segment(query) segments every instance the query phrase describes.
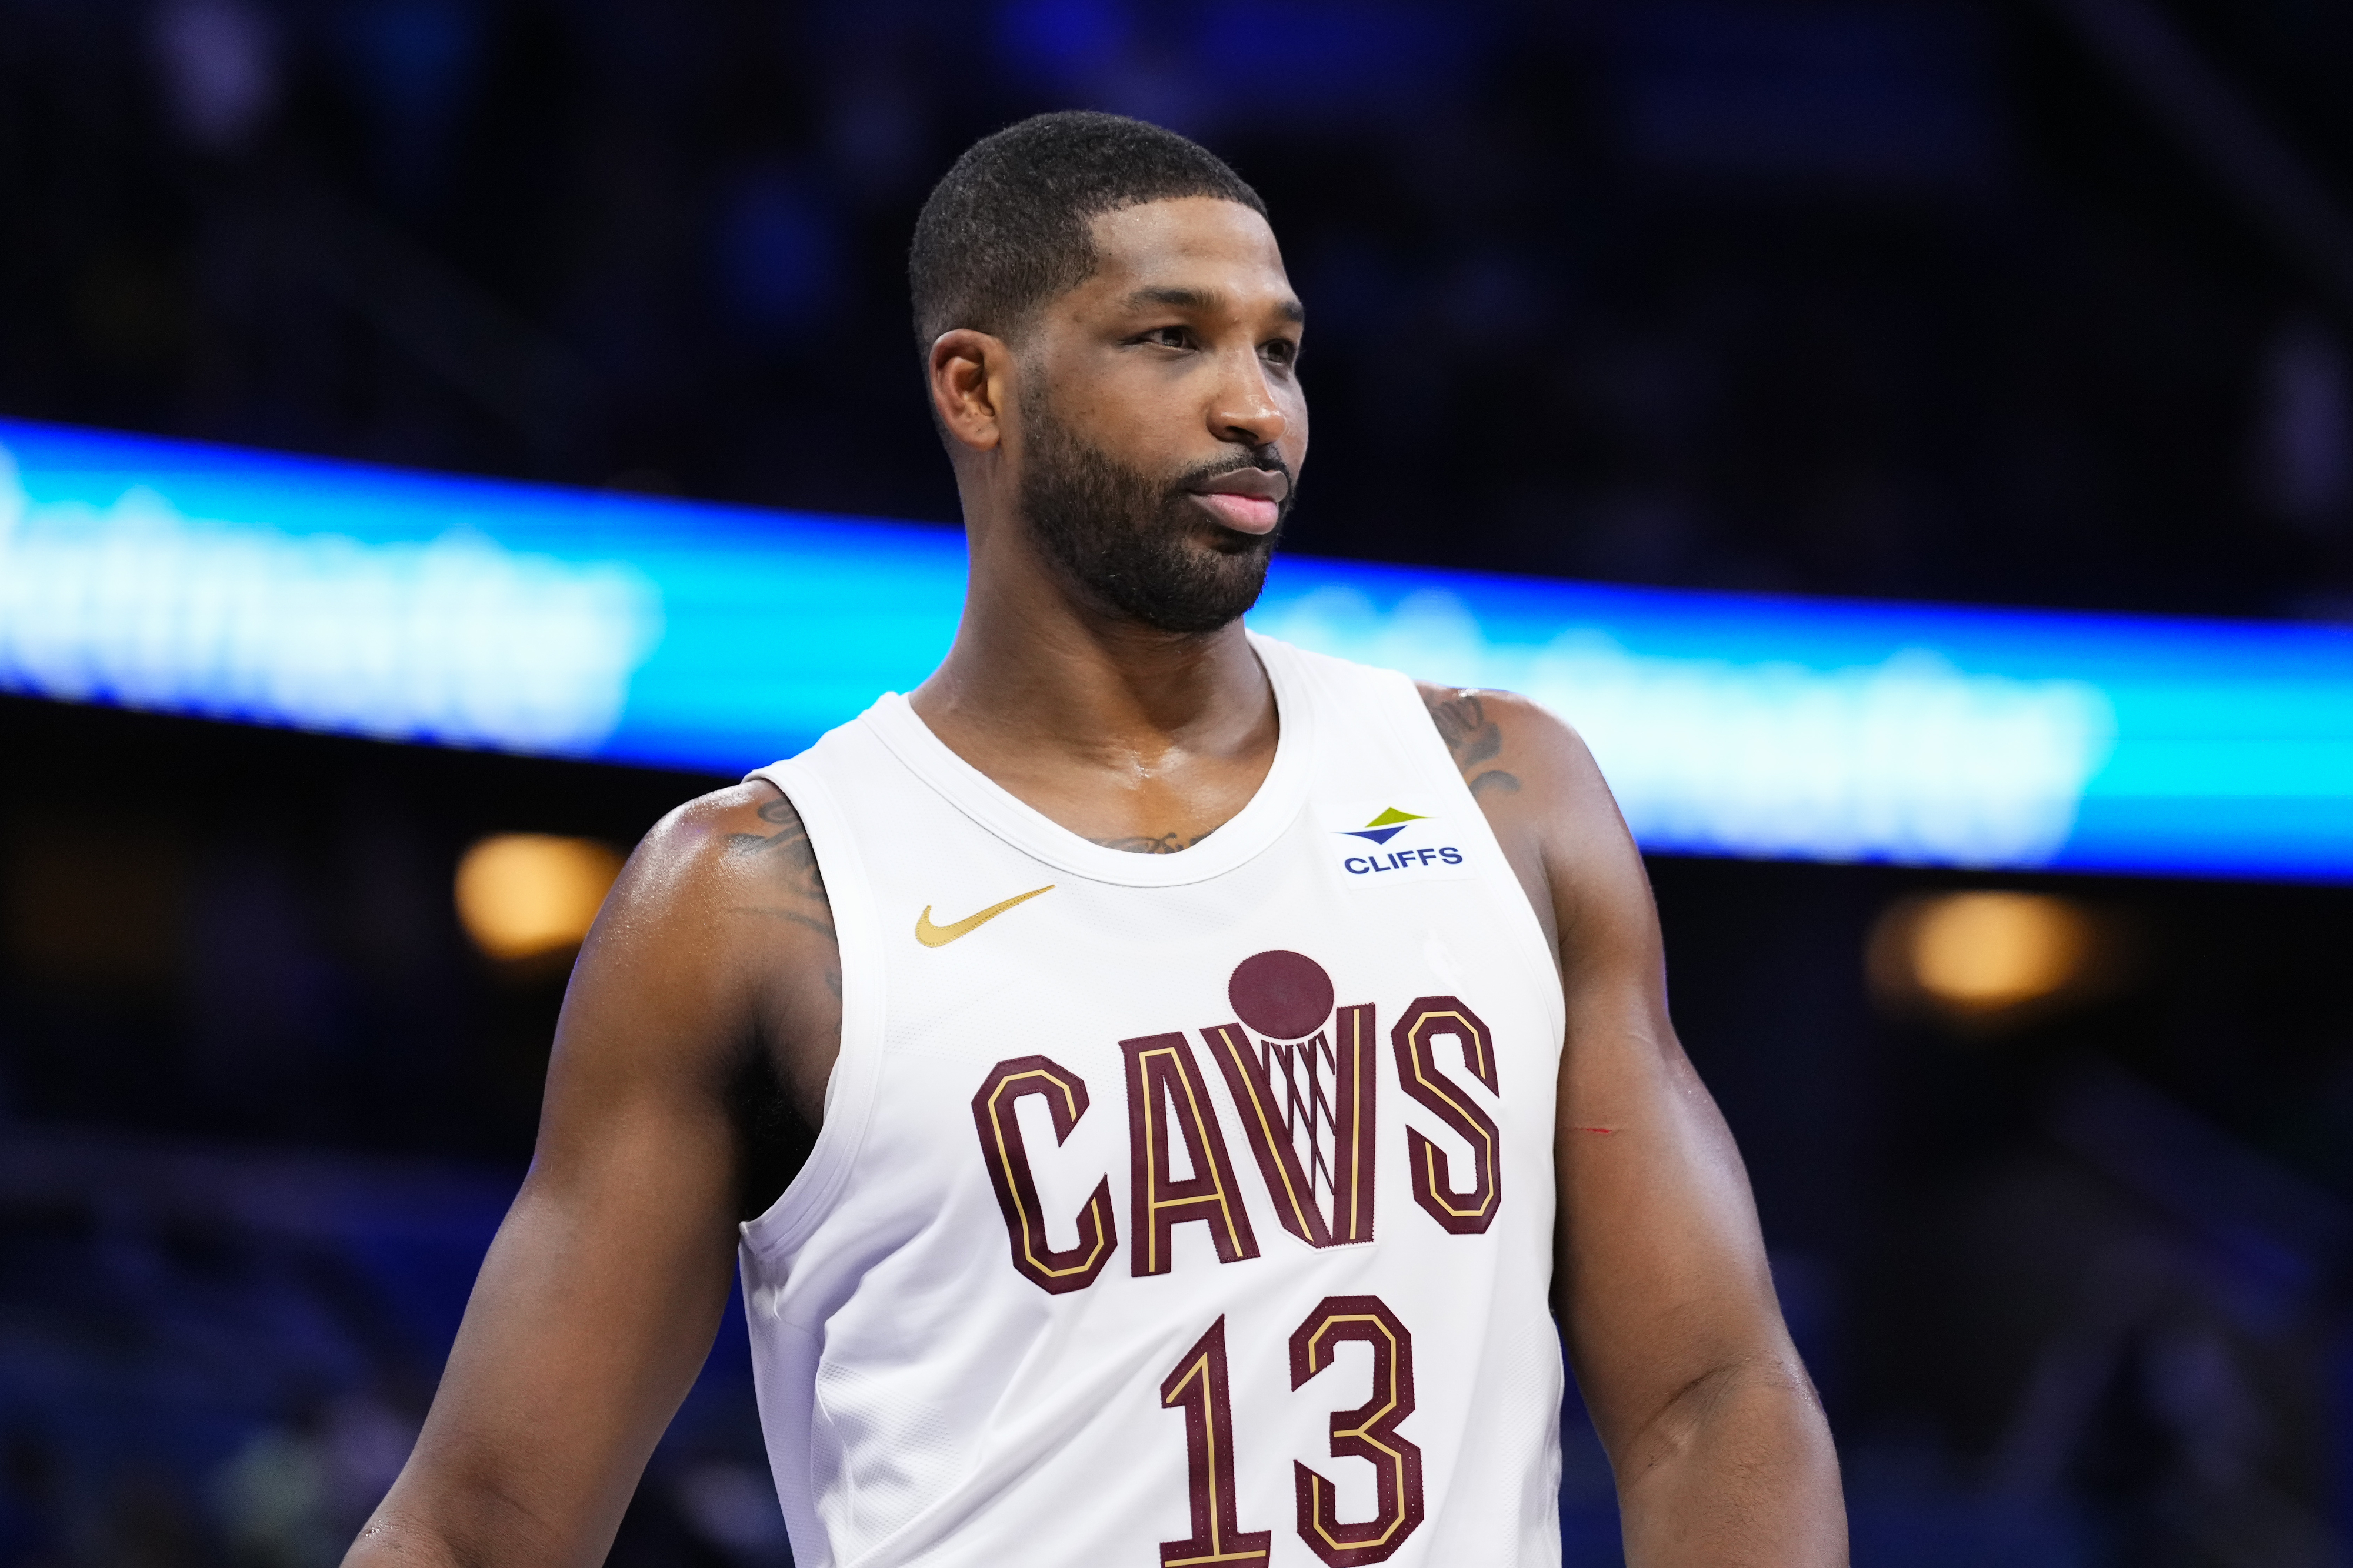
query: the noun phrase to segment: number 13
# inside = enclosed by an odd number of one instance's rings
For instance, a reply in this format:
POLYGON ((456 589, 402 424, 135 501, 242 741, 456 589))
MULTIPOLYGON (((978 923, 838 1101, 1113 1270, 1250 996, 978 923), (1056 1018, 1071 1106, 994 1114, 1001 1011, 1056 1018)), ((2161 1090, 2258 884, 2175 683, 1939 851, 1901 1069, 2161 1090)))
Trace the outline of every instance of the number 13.
MULTIPOLYGON (((1335 1345, 1349 1340, 1363 1341, 1372 1350, 1371 1396, 1364 1405, 1331 1415, 1330 1451, 1335 1458, 1364 1458, 1375 1468, 1377 1511, 1369 1521, 1343 1522, 1337 1517, 1335 1489, 1324 1475, 1303 1464, 1294 1464, 1298 1534, 1329 1568, 1356 1568, 1385 1562, 1423 1521, 1421 1451, 1395 1429, 1415 1408, 1411 1334, 1377 1296, 1326 1297, 1293 1331, 1289 1342, 1292 1388, 1298 1389, 1330 1366, 1335 1345)), ((1236 1510, 1230 1396, 1222 1315, 1185 1355, 1161 1385, 1162 1405, 1185 1411, 1192 1534, 1185 1540, 1161 1543, 1162 1568, 1208 1568, 1211 1564, 1263 1565, 1269 1562, 1271 1531, 1240 1530, 1236 1510)))

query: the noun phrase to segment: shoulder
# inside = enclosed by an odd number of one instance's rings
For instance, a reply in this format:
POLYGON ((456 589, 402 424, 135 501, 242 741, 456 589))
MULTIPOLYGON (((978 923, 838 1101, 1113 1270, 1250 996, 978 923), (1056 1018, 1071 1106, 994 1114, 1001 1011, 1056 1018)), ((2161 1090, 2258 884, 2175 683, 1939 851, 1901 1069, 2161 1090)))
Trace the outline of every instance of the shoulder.
POLYGON ((647 833, 630 861, 623 884, 648 897, 675 896, 700 886, 724 882, 748 875, 771 875, 782 871, 815 873, 816 862, 801 816, 788 797, 765 780, 753 780, 708 793, 672 809, 647 833))
POLYGON ((1416 683, 1430 718, 1533 902, 1548 938, 1556 942, 1572 928, 1590 937, 1612 930, 1641 950, 1644 932, 1652 930, 1647 875, 1610 791, 1584 742, 1568 723, 1536 702, 1508 692, 1416 683))
POLYGON ((764 779, 754 779, 707 793, 671 809, 646 834, 643 848, 667 861, 701 862, 745 847, 738 840, 744 836, 765 838, 782 823, 798 824, 798 814, 780 790, 764 779))
POLYGON ((799 813, 776 786, 757 781, 714 791, 671 810, 640 841, 597 919, 575 974, 566 1013, 581 1037, 600 1037, 614 1031, 684 1039, 689 1055, 732 1060, 743 1042, 763 1041, 797 1107, 814 1127, 839 1026, 839 961, 830 903, 799 813))
POLYGON ((1415 683, 1426 710, 1472 792, 1485 806, 1492 795, 1529 794, 1608 798, 1607 787, 1584 742, 1570 725, 1537 702, 1514 693, 1484 689, 1457 688, 1427 681, 1415 683))
MULTIPOLYGON (((830 945, 833 936, 829 901, 806 828, 791 802, 774 784, 755 780, 711 792, 674 808, 649 831, 630 857, 599 918, 589 946, 592 956, 599 948, 659 949, 699 967, 724 957, 727 949, 780 924, 799 927, 830 945)), ((764 946, 774 935, 762 934, 754 939, 764 946)))

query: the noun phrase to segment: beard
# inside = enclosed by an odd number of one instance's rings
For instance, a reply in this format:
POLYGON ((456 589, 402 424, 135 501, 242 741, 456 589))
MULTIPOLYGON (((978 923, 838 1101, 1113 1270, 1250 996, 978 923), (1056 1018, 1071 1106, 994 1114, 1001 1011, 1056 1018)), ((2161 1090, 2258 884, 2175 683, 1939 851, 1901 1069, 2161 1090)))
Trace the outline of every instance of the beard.
POLYGON ((1055 417, 1038 395, 1022 404, 1029 445, 1018 499, 1032 537, 1048 560, 1099 607, 1166 633, 1194 635, 1216 631, 1241 616, 1260 597, 1270 559, 1296 494, 1295 475, 1269 534, 1253 536, 1222 526, 1187 492, 1192 486, 1251 466, 1290 474, 1271 447, 1160 478, 1124 465, 1055 417))

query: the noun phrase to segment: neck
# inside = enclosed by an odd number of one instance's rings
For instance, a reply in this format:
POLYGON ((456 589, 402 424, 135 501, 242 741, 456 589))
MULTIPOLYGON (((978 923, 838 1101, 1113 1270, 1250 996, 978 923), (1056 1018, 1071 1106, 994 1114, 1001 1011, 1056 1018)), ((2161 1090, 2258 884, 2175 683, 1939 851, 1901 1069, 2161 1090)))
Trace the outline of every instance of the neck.
POLYGON ((1271 689, 1238 621, 1206 635, 1164 633, 1088 603, 1032 551, 1018 528, 974 530, 971 585, 957 637, 943 666, 910 697, 916 712, 945 744, 1004 787, 1072 830, 1097 838, 1191 837, 1208 832, 1245 803, 1271 763, 1277 733, 1271 689))
POLYGON ((1074 756, 1178 745, 1191 751, 1222 731, 1254 729, 1258 710, 1271 710, 1271 693, 1239 621, 1208 634, 1166 633, 1084 602, 1045 571, 987 572, 976 557, 963 620, 947 659, 912 696, 918 712, 936 730, 982 728, 1005 738, 1074 756))

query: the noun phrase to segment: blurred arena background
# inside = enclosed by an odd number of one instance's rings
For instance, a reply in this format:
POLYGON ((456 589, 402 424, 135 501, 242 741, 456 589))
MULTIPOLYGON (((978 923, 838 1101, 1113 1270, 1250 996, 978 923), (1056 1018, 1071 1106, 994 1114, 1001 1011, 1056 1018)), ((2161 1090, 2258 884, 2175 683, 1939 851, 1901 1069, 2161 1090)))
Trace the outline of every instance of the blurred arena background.
MULTIPOLYGON (((522 499, 544 561, 633 562, 628 539, 765 540, 779 583, 832 546, 783 512, 948 522, 955 498, 913 377, 901 252, 926 185, 965 142, 1029 110, 1082 104, 1142 114, 1206 139, 1266 194, 1314 322, 1305 365, 1318 431, 1282 624, 1438 658, 1497 659, 1495 579, 1348 574, 1339 561, 1621 585, 1546 615, 1634 615, 1652 589, 1801 598, 1656 600, 1810 619, 1810 595, 2211 619, 2305 660, 2265 689, 2181 675, 2177 781, 2272 724, 2295 732, 2255 756, 2272 795, 2189 785, 2133 854, 2084 847, 2142 710, 2113 685, 2046 827, 1964 842, 1808 822, 1850 797, 1785 790, 1735 831, 1631 752, 1620 784, 1652 855, 1681 1028, 1747 1152, 1785 1302, 1842 1441, 1859 1563, 2325 1566, 2353 1555, 2353 786, 2345 675, 2353 581, 2353 8, 2326 0, 1027 0, 954 5, 917 0, 0 0, 0 1566, 331 1563, 406 1453, 480 1252, 527 1158, 547 1039, 573 947, 623 851, 666 808, 849 711, 757 614, 694 623, 759 698, 722 741, 649 719, 650 637, 686 636, 684 578, 640 563, 667 613, 580 707, 498 697, 499 665, 437 664, 445 705, 398 711, 334 679, 222 697, 150 644, 59 618, 73 542, 97 540, 79 605, 201 532, 200 448, 77 443, 71 426, 571 488, 399 494, 522 499), (2253 825, 2288 824, 2287 848, 2189 852, 2253 825)), ((784 1564, 735 1321, 647 1478, 614 1563, 784 1564)), ((1570 1564, 1618 1562, 1607 1465, 1573 1411, 1562 1503, 1570 1564)), ((628 622, 638 576, 563 575, 487 523, 466 583, 569 582, 628 622)), ((243 493, 375 484, 370 470, 260 467, 243 493)), ((310 521, 363 553, 402 533, 329 515, 310 521)), ((2157 621, 2036 621, 2056 646, 2157 621)), ((1627 632, 1553 656, 1668 658, 1627 632)), ((874 586, 833 615, 915 613, 874 586)), ((1718 686, 1702 718, 1786 687, 1718 686)), ((921 673, 929 625, 884 650, 921 673)))

